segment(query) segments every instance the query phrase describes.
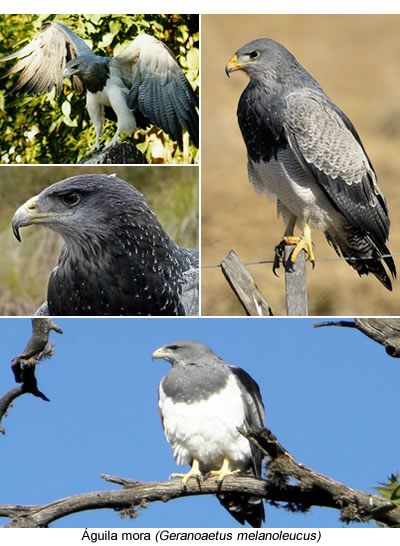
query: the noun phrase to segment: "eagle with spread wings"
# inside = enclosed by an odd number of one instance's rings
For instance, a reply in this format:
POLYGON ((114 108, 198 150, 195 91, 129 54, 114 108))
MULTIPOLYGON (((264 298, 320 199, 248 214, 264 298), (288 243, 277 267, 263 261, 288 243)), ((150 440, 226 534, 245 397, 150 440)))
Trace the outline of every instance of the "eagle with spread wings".
POLYGON ((51 91, 55 85, 57 95, 61 95, 64 78, 71 77, 73 89, 79 93, 86 90, 86 106, 96 134, 95 146, 87 153, 99 149, 105 117, 116 120, 117 128, 107 147, 116 143, 121 134, 131 135, 138 129, 155 125, 169 135, 182 150, 183 144, 182 133, 187 130, 194 145, 199 146, 198 101, 191 85, 183 73, 175 57, 166 44, 148 33, 139 33, 130 44, 116 56, 106 57, 95 54, 86 41, 65 24, 55 21, 44 23, 40 32, 24 47, 0 59, 1 62, 17 60, 1 77, 5 78, 19 72, 19 78, 8 92, 20 91, 33 95, 51 91))

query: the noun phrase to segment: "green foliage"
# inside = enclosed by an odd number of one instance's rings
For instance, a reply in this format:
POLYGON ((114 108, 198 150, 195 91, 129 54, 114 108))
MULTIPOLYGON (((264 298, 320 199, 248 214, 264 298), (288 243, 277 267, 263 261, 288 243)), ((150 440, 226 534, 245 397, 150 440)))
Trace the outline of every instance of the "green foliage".
MULTIPOLYGON (((76 163, 85 159, 85 152, 94 145, 95 133, 85 106, 85 98, 74 92, 69 79, 65 81, 61 95, 57 98, 54 87, 51 92, 36 97, 18 93, 5 96, 7 90, 11 88, 18 75, 1 80, 0 97, 0 131, 2 135, 0 146, 0 163, 76 163)), ((184 73, 197 93, 199 84, 199 45, 198 16, 194 15, 112 15, 0 15, 0 57, 9 54, 24 46, 35 36, 46 21, 58 21, 68 25, 92 47, 95 53, 106 56, 118 55, 141 32, 147 32, 166 43, 176 57, 184 73)), ((149 162, 164 163, 196 163, 198 151, 186 138, 183 152, 168 136, 153 128, 146 130, 137 130, 135 141, 149 162)), ((108 141, 115 132, 115 122, 106 120, 104 135, 108 141)))
MULTIPOLYGON (((399 474, 396 473, 391 475, 389 479, 379 487, 373 488, 382 496, 388 500, 388 504, 373 511, 372 517, 384 514, 393 510, 393 508, 400 508, 400 487, 399 474)), ((397 525, 391 525, 391 527, 400 527, 400 517, 397 517, 398 523, 397 525)))

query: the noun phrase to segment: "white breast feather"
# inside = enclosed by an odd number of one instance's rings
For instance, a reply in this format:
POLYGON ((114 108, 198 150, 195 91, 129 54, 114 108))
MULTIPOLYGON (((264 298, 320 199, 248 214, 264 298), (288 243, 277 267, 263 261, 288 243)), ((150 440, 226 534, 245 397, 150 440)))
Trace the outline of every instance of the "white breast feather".
POLYGON ((270 199, 275 197, 287 208, 290 213, 298 218, 299 227, 306 222, 312 227, 325 231, 334 223, 341 222, 341 217, 333 207, 325 194, 311 175, 305 171, 295 157, 289 148, 279 152, 279 160, 272 159, 268 162, 255 163, 249 157, 248 164, 249 178, 258 193, 266 193, 270 199))
POLYGON ((229 380, 227 386, 220 392, 203 401, 191 403, 174 403, 171 398, 167 397, 160 386, 159 395, 159 406, 163 421, 165 435, 173 450, 175 459, 178 464, 188 464, 194 458, 198 459, 203 472, 219 469, 225 456, 229 457, 231 464, 231 468, 246 468, 251 458, 251 452, 249 442, 238 432, 237 427, 243 426, 245 422, 245 415, 243 403, 238 385, 233 374, 229 380))
POLYGON ((131 135, 137 128, 136 121, 133 113, 129 108, 127 104, 127 96, 129 91, 123 83, 120 70, 110 63, 109 67, 110 71, 109 76, 102 91, 92 94, 95 101, 104 106, 111 106, 117 117, 117 123, 119 132, 131 135))

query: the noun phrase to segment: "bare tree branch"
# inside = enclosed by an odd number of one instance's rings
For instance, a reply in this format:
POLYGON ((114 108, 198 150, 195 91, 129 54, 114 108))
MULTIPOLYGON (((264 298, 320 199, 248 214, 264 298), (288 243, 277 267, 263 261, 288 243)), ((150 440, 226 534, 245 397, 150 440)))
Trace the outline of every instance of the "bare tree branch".
POLYGON ((333 508, 341 511, 341 519, 346 522, 375 520, 388 525, 399 525, 400 509, 382 497, 356 490, 308 468, 297 462, 279 443, 273 434, 267 428, 255 433, 245 434, 266 456, 268 460, 267 479, 230 476, 224 479, 221 488, 214 478, 205 479, 200 485, 194 480, 190 480, 184 492, 180 481, 158 482, 143 482, 105 475, 101 476, 106 480, 123 486, 122 490, 91 492, 64 498, 42 506, 0 505, 0 517, 9 517, 12 521, 6 527, 45 527, 55 520, 80 511, 109 508, 119 511, 122 516, 136 517, 138 509, 147 507, 150 503, 158 501, 166 502, 181 497, 199 495, 214 495, 220 492, 239 492, 264 498, 273 504, 286 503, 286 509, 296 512, 305 512, 313 505, 333 508), (298 483, 289 482, 289 478, 294 478, 298 483))
POLYGON ((391 356, 396 358, 400 357, 400 318, 355 318, 354 322, 346 321, 332 321, 317 323, 313 327, 331 326, 348 327, 357 329, 375 341, 384 346, 387 353, 391 356))
MULTIPOLYGON (((12 361, 11 368, 17 383, 22 383, 22 385, 11 390, 0 399, 0 423, 13 401, 18 397, 26 393, 30 393, 46 401, 50 400, 38 389, 37 380, 35 375, 36 365, 43 360, 51 357, 55 353, 53 352, 54 342, 47 346, 50 331, 53 330, 61 334, 64 332, 50 319, 46 318, 32 318, 32 335, 27 344, 23 352, 17 355, 12 361)), ((5 434, 5 428, 0 424, 0 433, 5 434)))

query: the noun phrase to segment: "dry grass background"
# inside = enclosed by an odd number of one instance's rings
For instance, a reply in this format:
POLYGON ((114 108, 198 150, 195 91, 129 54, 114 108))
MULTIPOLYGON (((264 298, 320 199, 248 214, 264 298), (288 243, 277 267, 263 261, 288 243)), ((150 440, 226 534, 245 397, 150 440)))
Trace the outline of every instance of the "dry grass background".
MULTIPOLYGON (((400 16, 338 15, 217 15, 202 17, 202 264, 217 264, 225 257, 231 248, 235 248, 244 262, 272 258, 274 245, 279 241, 284 229, 282 220, 276 218, 275 205, 262 196, 256 194, 248 181, 245 148, 237 123, 236 110, 240 95, 247 83, 247 77, 241 73, 232 74, 229 80, 224 73, 225 64, 240 47, 250 40, 262 37, 272 38, 284 44, 317 80, 329 96, 350 118, 358 131, 377 173, 379 185, 388 202, 391 224, 389 247, 393 254, 400 252, 400 39, 400 16)), ((373 276, 360 278, 344 261, 317 262, 314 272, 307 266, 310 315, 400 315, 400 280, 394 281, 392 293, 383 288, 373 276)), ((204 315, 242 315, 243 311, 219 270, 202 269, 202 311, 204 315)), ((272 273, 270 265, 248 267, 275 314, 285 314, 283 274, 279 280, 272 273)), ((317 259, 336 256, 322 234, 314 232, 317 259)), ((396 264, 400 274, 400 259, 395 257, 396 264)))
POLYGON ((198 247, 198 216, 199 204, 198 167, 173 167, 165 166, 153 167, 125 166, 121 167, 39 166, 1 166, 0 171, 0 246, 1 250, 0 271, 0 315, 31 315, 46 298, 48 280, 51 269, 56 265, 63 242, 59 235, 41 226, 33 226, 21 229, 22 245, 14 238, 11 227, 11 219, 16 209, 30 197, 38 193, 48 185, 71 176, 87 173, 95 173, 116 174, 132 184, 143 193, 148 203, 172 239, 182 246, 198 247))

